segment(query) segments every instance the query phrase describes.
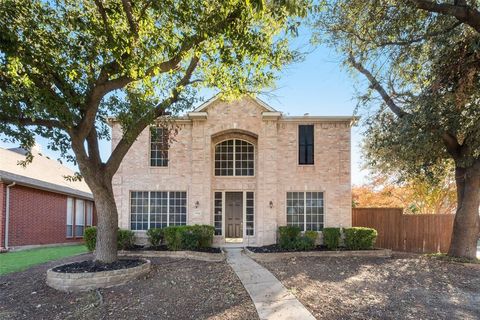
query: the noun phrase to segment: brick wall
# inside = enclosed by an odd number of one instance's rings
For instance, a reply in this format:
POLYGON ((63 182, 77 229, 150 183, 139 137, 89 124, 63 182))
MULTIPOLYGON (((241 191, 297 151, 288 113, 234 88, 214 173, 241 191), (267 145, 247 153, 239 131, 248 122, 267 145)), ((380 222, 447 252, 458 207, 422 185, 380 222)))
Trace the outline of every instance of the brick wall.
POLYGON ((38 245, 81 241, 81 239, 70 239, 66 238, 66 221, 67 199, 66 195, 49 192, 18 185, 10 189, 10 213, 9 236, 9 247, 28 245, 38 245))
MULTIPOLYGON (((351 226, 350 147, 350 127, 349 120, 341 121, 317 120, 280 120, 262 119, 262 113, 266 110, 252 99, 246 98, 238 101, 228 102, 217 100, 208 106, 208 120, 187 120, 179 121, 179 132, 169 150, 169 167, 155 168, 149 166, 149 130, 144 130, 127 154, 114 178, 114 190, 119 216, 119 225, 123 228, 130 228, 130 191, 187 191, 187 224, 213 224, 213 191, 255 191, 255 235, 244 240, 251 245, 262 245, 274 243, 278 226, 286 224, 285 198, 288 191, 323 191, 325 195, 325 226, 351 226), (238 138, 247 140, 255 145, 255 177, 215 177, 213 170, 215 143, 228 138, 238 138), (298 166, 297 135, 299 124, 315 124, 315 166, 298 166), (250 133, 254 138, 244 137, 245 132, 250 133), (274 207, 268 207, 271 200, 274 207), (199 206, 194 205, 198 200, 199 206)), ((122 130, 117 122, 112 128, 112 146, 116 145, 121 137, 122 130)), ((216 237, 216 243, 223 240, 216 237)))

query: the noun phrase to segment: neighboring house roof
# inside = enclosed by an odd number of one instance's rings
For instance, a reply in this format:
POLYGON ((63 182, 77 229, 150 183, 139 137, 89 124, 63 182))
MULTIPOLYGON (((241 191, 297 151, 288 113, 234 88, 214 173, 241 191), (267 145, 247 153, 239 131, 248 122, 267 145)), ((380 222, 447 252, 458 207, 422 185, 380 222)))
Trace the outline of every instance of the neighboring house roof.
POLYGON ((17 163, 26 159, 24 150, 19 148, 9 149, 0 148, 0 180, 7 182, 15 182, 22 185, 45 190, 89 199, 93 199, 92 193, 84 181, 67 181, 63 176, 73 176, 75 172, 62 165, 57 161, 47 158, 39 153, 35 154, 32 162, 24 167, 17 163))

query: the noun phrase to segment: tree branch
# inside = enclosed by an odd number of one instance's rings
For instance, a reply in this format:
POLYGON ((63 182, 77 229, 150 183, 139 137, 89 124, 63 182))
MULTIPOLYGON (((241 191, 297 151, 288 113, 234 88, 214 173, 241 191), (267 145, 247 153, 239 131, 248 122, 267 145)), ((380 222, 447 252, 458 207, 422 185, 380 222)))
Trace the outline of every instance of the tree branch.
POLYGON ((458 20, 472 27, 478 32, 480 32, 480 12, 474 8, 468 5, 466 5, 465 1, 459 1, 454 4, 443 3, 439 3, 427 0, 406 0, 418 8, 430 12, 437 13, 454 17, 458 20))
POLYGON ((103 22, 105 33, 106 31, 107 38, 109 42, 113 42, 113 38, 109 28, 107 15, 102 3, 101 0, 94 0, 96 6, 101 16, 103 22))
POLYGON ((461 157, 461 149, 462 147, 455 136, 447 132, 444 132, 441 137, 443 141, 448 153, 454 158, 452 159, 457 159, 461 157))
POLYGON ((390 109, 394 113, 400 118, 409 114, 403 110, 398 106, 396 104, 391 97, 386 91, 383 87, 371 73, 370 71, 364 68, 362 64, 356 61, 352 53, 349 54, 348 62, 368 79, 370 83, 372 88, 378 92, 386 104, 390 109))
POLYGON ((136 38, 138 35, 138 29, 137 25, 133 16, 131 3, 130 0, 122 0, 122 5, 128 21, 130 29, 132 33, 136 38))
POLYGON ((189 82, 198 64, 199 60, 199 56, 194 56, 191 60, 187 68, 183 77, 179 80, 174 88, 170 97, 164 100, 142 117, 133 125, 129 131, 124 133, 123 136, 112 152, 110 157, 105 166, 105 171, 112 177, 118 169, 123 159, 135 140, 131 139, 131 137, 136 137, 155 119, 164 115, 165 115, 165 110, 174 103, 178 101, 180 94, 183 89, 189 82))
POLYGON ((25 126, 42 126, 48 128, 56 128, 64 130, 67 130, 67 127, 61 122, 57 120, 52 119, 48 119, 34 118, 22 116, 13 118, 6 117, 6 113, 0 113, 0 121, 3 122, 13 124, 19 124, 25 126))
POLYGON ((87 137, 87 142, 88 154, 89 158, 93 161, 93 163, 97 165, 101 165, 102 164, 100 155, 99 151, 98 140, 97 129, 96 131, 95 125, 90 132, 87 137))

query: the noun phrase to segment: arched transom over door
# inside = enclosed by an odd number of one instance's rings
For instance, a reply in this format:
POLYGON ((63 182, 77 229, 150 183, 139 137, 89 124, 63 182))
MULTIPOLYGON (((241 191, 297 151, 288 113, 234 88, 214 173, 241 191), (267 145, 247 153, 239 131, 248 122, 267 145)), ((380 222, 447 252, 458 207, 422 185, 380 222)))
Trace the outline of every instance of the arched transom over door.
POLYGON ((218 143, 215 147, 215 176, 254 176, 255 150, 254 145, 247 141, 239 139, 230 139, 218 143))

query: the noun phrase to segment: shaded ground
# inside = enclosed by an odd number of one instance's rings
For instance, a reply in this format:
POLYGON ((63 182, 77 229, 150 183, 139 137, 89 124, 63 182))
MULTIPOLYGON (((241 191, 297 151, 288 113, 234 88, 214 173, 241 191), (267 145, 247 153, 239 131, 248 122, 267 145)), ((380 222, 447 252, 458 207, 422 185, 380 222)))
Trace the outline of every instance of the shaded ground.
POLYGON ((465 265, 425 258, 417 255, 395 254, 392 259, 376 258, 337 258, 315 257, 280 258, 277 254, 268 254, 266 261, 257 260, 275 275, 312 313, 318 319, 480 319, 480 265, 465 265), (275 255, 275 260, 269 257, 275 255))
POLYGON ((145 276, 122 286, 83 293, 62 293, 45 285, 45 270, 61 263, 90 259, 89 254, 36 266, 26 271, 0 276, 0 319, 168 319, 258 319, 255 308, 250 298, 235 274, 225 262, 215 263, 184 259, 152 258, 152 271, 145 276))

